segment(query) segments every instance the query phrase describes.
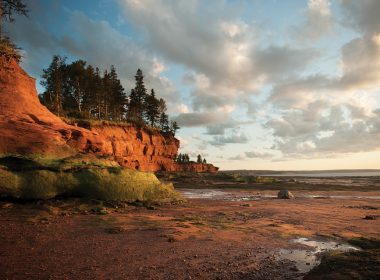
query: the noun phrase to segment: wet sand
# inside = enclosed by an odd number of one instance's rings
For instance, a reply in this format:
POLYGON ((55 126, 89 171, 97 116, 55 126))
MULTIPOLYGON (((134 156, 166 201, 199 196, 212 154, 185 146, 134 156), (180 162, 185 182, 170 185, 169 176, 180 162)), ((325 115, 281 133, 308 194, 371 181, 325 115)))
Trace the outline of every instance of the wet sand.
MULTIPOLYGON (((329 198, 321 199, 308 197, 309 191, 297 191, 295 200, 281 200, 265 197, 254 200, 245 200, 188 198, 187 202, 179 205, 167 205, 148 208, 133 206, 106 207, 105 215, 92 211, 94 207, 98 207, 99 202, 82 203, 78 200, 70 200, 23 204, 4 202, 0 202, 0 279, 301 279, 306 273, 294 261, 280 256, 283 250, 306 250, 313 251, 314 248, 295 242, 297 238, 342 244, 353 237, 380 238, 380 199, 368 198, 368 196, 380 196, 380 192, 364 192, 346 191, 344 200, 333 196, 341 196, 343 192, 328 192, 329 198), (375 220, 363 219, 367 216, 375 217, 375 220)), ((238 197, 243 192, 254 197, 260 190, 244 190, 233 193, 238 197)), ((275 195, 270 190, 267 195, 275 195)))

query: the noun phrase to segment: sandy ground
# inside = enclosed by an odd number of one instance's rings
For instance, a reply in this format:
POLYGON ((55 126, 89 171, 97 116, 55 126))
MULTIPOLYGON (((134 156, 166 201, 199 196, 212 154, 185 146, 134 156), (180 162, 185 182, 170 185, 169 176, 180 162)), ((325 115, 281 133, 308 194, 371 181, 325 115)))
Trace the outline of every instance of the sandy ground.
MULTIPOLYGON (((230 201, 206 199, 191 199, 180 205, 169 205, 152 208, 122 205, 117 208, 107 208, 108 214, 100 215, 93 210, 99 202, 82 203, 77 200, 55 201, 44 203, 29 203, 25 204, 0 202, 0 279, 297 279, 303 276, 290 261, 277 259, 279 249, 296 248, 302 246, 289 242, 296 237, 306 237, 317 240, 331 240, 342 242, 353 237, 380 238, 380 199, 356 198, 336 199, 332 198, 314 199, 302 197, 292 200, 281 200, 267 198, 255 201, 230 201), (374 216, 374 220, 363 219, 366 216, 374 216)), ((361 196, 362 192, 344 192, 348 196, 361 196)), ((380 192, 366 192, 365 195, 379 196, 380 192)))

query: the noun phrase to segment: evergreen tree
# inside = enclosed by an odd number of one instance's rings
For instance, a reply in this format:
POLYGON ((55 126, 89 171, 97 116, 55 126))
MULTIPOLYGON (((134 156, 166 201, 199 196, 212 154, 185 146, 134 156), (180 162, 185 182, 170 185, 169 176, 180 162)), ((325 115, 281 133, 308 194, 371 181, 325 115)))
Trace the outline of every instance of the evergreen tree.
POLYGON ((114 66, 112 64, 110 71, 110 78, 111 84, 110 93, 111 115, 113 120, 120 120, 123 118, 126 111, 126 100, 127 100, 125 92, 123 87, 121 84, 120 80, 119 80, 114 66))
MULTIPOLYGON (((2 28, 3 24, 3 21, 13 22, 14 20, 14 14, 20 14, 18 15, 28 16, 29 11, 28 10, 23 0, 0 0, 0 38, 1 42, 4 38, 8 39, 7 41, 12 44, 8 38, 4 37, 3 34, 2 28)), ((0 43, 4 43, 6 42, 2 42, 0 43)))
POLYGON ((154 127, 156 123, 160 116, 159 109, 159 100, 156 98, 154 90, 152 88, 151 93, 151 94, 146 96, 145 102, 145 106, 146 110, 145 113, 145 117, 150 125, 153 127, 154 127))
MULTIPOLYGON (((105 70, 101 76, 99 68, 95 68, 82 60, 75 61, 70 64, 66 64, 65 59, 56 54, 48 68, 43 70, 42 80, 41 85, 45 86, 45 91, 40 97, 42 103, 46 105, 49 109, 57 114, 72 117, 84 119, 93 118, 109 120, 127 120, 141 126, 148 124, 153 127, 159 128, 161 132, 174 135, 179 128, 178 124, 174 121, 169 122, 169 118, 166 112, 167 109, 165 100, 161 98, 157 99, 153 88, 150 94, 146 94, 142 71, 138 70, 135 77, 136 82, 135 86, 131 91, 129 97, 126 96, 124 89, 118 77, 115 67, 111 66, 110 70, 105 70)), ((184 162, 189 161, 188 155, 179 155, 175 160, 184 162)))
POLYGON ((48 68, 43 70, 41 85, 45 87, 45 91, 42 95, 41 100, 43 104, 47 106, 50 110, 60 116, 62 112, 62 99, 64 87, 64 77, 63 77, 65 69, 66 64, 65 63, 65 59, 55 54, 51 63, 48 68))
POLYGON ((172 121, 171 120, 170 131, 173 135, 174 137, 175 135, 177 130, 180 129, 180 128, 177 123, 176 121, 172 121))
POLYGON ((134 92, 133 96, 131 91, 130 100, 128 111, 128 117, 132 122, 139 123, 143 123, 143 114, 145 110, 144 105, 144 101, 146 97, 146 89, 143 81, 144 77, 142 71, 138 69, 135 76, 135 85, 134 92))
POLYGON ((103 91, 102 88, 102 79, 100 75, 100 70, 96 67, 94 70, 93 67, 88 66, 88 71, 88 78, 90 79, 88 87, 88 94, 86 94, 85 102, 86 106, 85 106, 89 116, 93 118, 101 119, 101 104, 103 91))
POLYGON ((200 154, 198 154, 197 159, 197 163, 202 163, 202 158, 200 154))
POLYGON ((71 95, 74 104, 70 104, 70 107, 68 111, 74 112, 78 112, 78 116, 82 116, 82 109, 84 102, 86 92, 86 88, 88 81, 86 74, 86 62, 82 60, 79 60, 72 63, 66 67, 67 75, 67 86, 68 90, 71 95))
POLYGON ((111 95, 110 93, 112 89, 112 82, 111 77, 108 71, 106 70, 105 69, 103 76, 102 82, 103 90, 103 96, 102 101, 103 113, 104 119, 109 120, 110 118, 110 104, 112 100, 111 99, 111 95))
POLYGON ((160 116, 159 123, 159 127, 163 132, 168 133, 170 130, 169 124, 168 115, 166 115, 163 111, 160 116))
POLYGON ((206 164, 207 162, 205 158, 203 160, 203 164, 206 164))

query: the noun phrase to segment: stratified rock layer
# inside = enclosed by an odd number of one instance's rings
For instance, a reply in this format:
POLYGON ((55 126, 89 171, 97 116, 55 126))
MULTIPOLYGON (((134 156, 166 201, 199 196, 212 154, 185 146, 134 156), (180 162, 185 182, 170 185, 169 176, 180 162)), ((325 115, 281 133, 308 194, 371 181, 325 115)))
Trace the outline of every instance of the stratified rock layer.
POLYGON ((24 155, 33 154, 60 156, 67 156, 79 153, 91 153, 112 158, 123 166, 144 171, 180 171, 203 172, 215 172, 219 169, 210 164, 199 164, 195 163, 183 164, 177 164, 172 160, 177 154, 180 144, 179 140, 172 136, 163 134, 157 131, 149 132, 144 129, 138 129, 131 125, 112 125, 108 124, 92 126, 88 129, 67 124, 41 104, 38 99, 35 84, 35 79, 31 78, 15 61, 0 57, 0 154, 20 154, 24 155))

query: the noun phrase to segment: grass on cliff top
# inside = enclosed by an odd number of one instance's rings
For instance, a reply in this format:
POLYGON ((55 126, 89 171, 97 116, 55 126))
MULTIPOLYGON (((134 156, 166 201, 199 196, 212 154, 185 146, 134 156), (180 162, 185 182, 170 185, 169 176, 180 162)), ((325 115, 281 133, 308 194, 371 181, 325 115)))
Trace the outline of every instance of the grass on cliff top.
POLYGON ((49 199, 58 196, 75 196, 105 200, 115 200, 131 202, 136 201, 164 202, 177 201, 181 200, 180 196, 174 189, 172 184, 162 184, 153 173, 141 172, 116 166, 111 162, 107 161, 94 164, 90 158, 89 163, 80 161, 69 159, 39 158, 39 161, 29 158, 23 157, 13 158, 8 156, 4 158, 0 158, 0 196, 7 196, 24 199, 49 199))
POLYGON ((82 128, 91 129, 92 127, 103 126, 111 126, 124 127, 126 128, 130 127, 134 127, 138 129, 142 129, 148 133, 160 134, 163 132, 159 129, 151 126, 144 123, 134 123, 126 121, 116 121, 104 120, 85 118, 87 119, 82 119, 67 117, 61 117, 62 120, 66 123, 70 125, 82 127, 82 128))

